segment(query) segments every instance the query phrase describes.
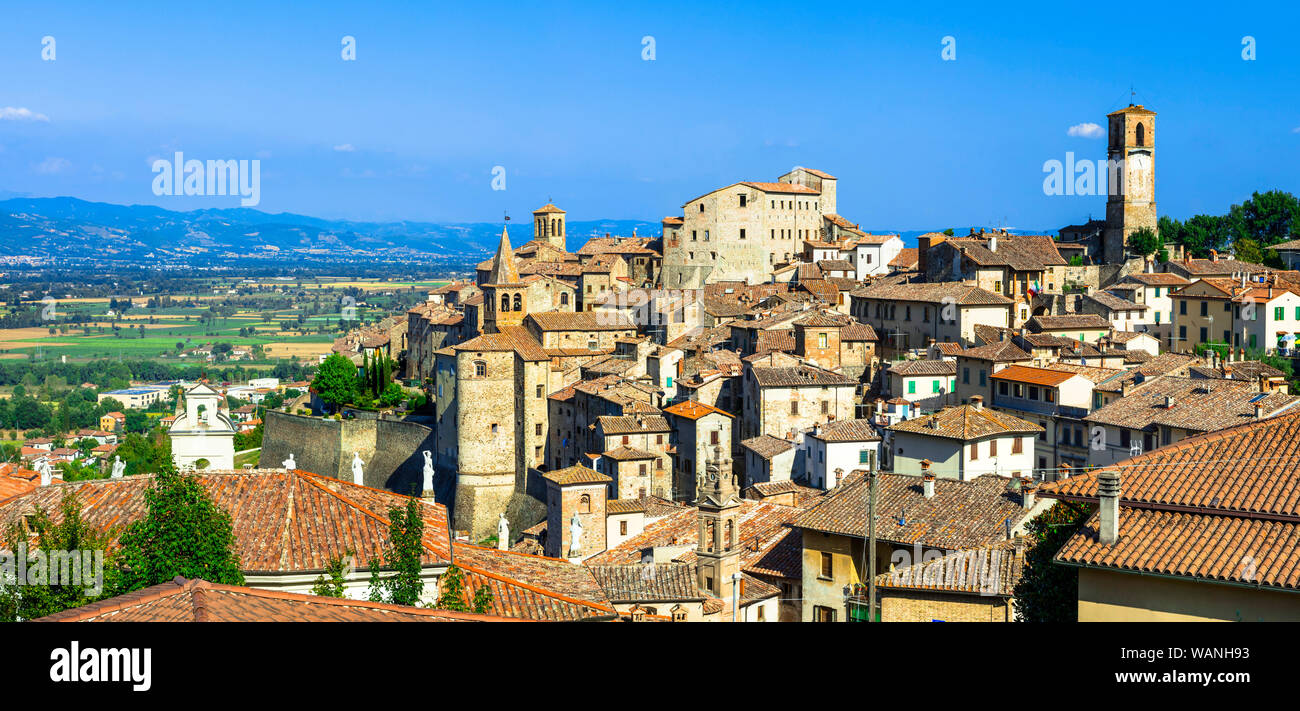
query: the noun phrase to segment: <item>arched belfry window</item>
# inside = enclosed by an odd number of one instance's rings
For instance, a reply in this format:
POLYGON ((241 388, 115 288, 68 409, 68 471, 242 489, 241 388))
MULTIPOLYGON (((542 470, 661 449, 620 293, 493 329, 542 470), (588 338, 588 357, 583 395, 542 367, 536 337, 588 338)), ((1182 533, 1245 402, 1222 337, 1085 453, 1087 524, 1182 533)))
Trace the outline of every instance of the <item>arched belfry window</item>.
POLYGON ((510 310, 510 298, 508 294, 503 294, 501 297, 500 311, 505 312, 510 310))
POLYGON ((522 305, 521 296, 518 292, 514 295, 513 306, 514 311, 522 311, 522 305))
POLYGON ((734 520, 728 519, 725 526, 725 531, 724 550, 729 550, 733 547, 734 541, 734 520))
POLYGON ((587 494, 583 494, 579 500, 579 513, 591 513, 591 505, 592 503, 591 496, 587 494))
POLYGON ((566 307, 569 303, 569 297, 567 292, 560 292, 560 304, 566 307))
POLYGON ((1145 146, 1145 125, 1139 122, 1136 128, 1136 142, 1137 146, 1145 146))

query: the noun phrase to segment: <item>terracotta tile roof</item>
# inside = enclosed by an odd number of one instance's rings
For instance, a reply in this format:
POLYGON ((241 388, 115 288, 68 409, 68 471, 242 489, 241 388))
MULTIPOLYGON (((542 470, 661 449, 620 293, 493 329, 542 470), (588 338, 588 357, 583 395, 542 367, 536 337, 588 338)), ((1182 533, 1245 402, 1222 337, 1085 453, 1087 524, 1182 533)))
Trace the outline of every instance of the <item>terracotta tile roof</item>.
POLYGON ((841 341, 878 341, 879 339, 876 333, 871 325, 854 321, 844 327, 840 332, 841 341))
POLYGON ((842 271, 855 272, 856 269, 852 263, 847 260, 838 259, 836 260, 819 260, 815 265, 824 272, 831 271, 842 271))
POLYGON ((802 185, 778 182, 764 182, 747 181, 739 183, 769 193, 791 193, 815 195, 819 195, 820 191, 802 185))
POLYGON ((606 514, 613 515, 632 513, 644 513, 647 508, 646 503, 644 498, 631 498, 629 499, 614 499, 606 501, 606 514))
POLYGON ((767 329, 758 331, 755 346, 755 353, 764 353, 773 351, 794 352, 798 347, 793 329, 767 329))
MULTIPOLYGON (((796 579, 801 578, 802 540, 798 531, 790 527, 791 522, 804 509, 766 501, 740 499, 738 543, 744 547, 741 556, 742 571, 796 579)), ((678 563, 696 563, 695 547, 698 542, 698 508, 686 507, 650 524, 643 532, 587 560, 588 565, 614 565, 640 563, 643 550, 656 547, 680 546, 686 549, 673 560, 678 563)))
POLYGON ((1120 283, 1134 283, 1141 284, 1145 286, 1158 286, 1181 287, 1189 285, 1190 281, 1178 275, 1170 273, 1141 273, 1126 276, 1120 283))
POLYGON ((743 493, 745 498, 760 500, 769 497, 792 493, 795 494, 795 505, 800 508, 808 508, 828 492, 824 490, 803 485, 791 480, 782 480, 778 481, 756 483, 746 488, 743 493))
POLYGON ((1155 424, 1198 432, 1220 430, 1253 421, 1257 404, 1263 407, 1265 417, 1293 409, 1300 398, 1277 392, 1262 394, 1252 390, 1252 383, 1245 381, 1195 379, 1170 376, 1147 381, 1131 390, 1127 396, 1115 400, 1087 416, 1086 421, 1140 430, 1155 424), (1172 407, 1166 403, 1172 398, 1172 407))
POLYGON ((919 262, 919 252, 918 248, 903 248, 888 264, 889 267, 900 270, 908 270, 916 268, 919 262))
POLYGON ((994 362, 1008 362, 1032 360, 1032 356, 1008 340, 990 343, 980 346, 957 351, 956 355, 963 357, 978 359, 994 362))
POLYGON ((834 386, 856 386, 856 381, 841 374, 806 365, 788 367, 768 367, 752 366, 751 371, 759 387, 797 387, 834 386))
POLYGON ((586 566, 600 583, 608 598, 614 603, 700 601, 707 597, 699 588, 696 578, 696 567, 691 564, 677 563, 637 564, 590 564, 586 566))
POLYGON ((1001 295, 990 292, 976 286, 955 282, 915 282, 894 284, 886 283, 875 284, 853 291, 852 296, 857 297, 890 301, 906 301, 939 304, 953 302, 959 305, 1011 305, 1013 301, 1001 295))
MULTIPOLYGON (((358 561, 381 560, 389 529, 388 508, 406 505, 409 497, 299 470, 272 469, 204 472, 195 477, 217 504, 229 511, 242 570, 248 573, 300 573, 322 571, 331 558, 343 558, 351 552, 358 561)), ((57 484, 0 502, 0 524, 14 523, 38 504, 56 518, 63 493, 69 486, 76 491, 86 523, 100 532, 111 532, 113 550, 124 527, 145 513, 144 493, 153 480, 152 474, 57 484)), ((419 510, 424 519, 424 565, 440 565, 451 561, 446 509, 443 505, 420 502, 419 510)))
POLYGON ((1285 378, 1285 374, 1280 370, 1259 361, 1234 361, 1230 363, 1223 363, 1220 367, 1194 366, 1189 369, 1189 373, 1196 377, 1208 379, 1226 379, 1229 373, 1235 379, 1256 382, 1261 376, 1270 379, 1285 378))
POLYGON ((795 326, 827 328, 841 328, 848 323, 850 319, 841 315, 835 316, 819 311, 794 321, 795 326))
POLYGON ((220 584, 178 577, 172 581, 33 620, 37 622, 462 622, 477 621, 508 622, 517 620, 489 615, 457 612, 366 601, 322 597, 311 595, 220 584))
POLYGON ((1103 291, 1097 291, 1086 295, 1085 298, 1095 302, 1112 311, 1145 311, 1148 307, 1144 304, 1139 304, 1103 291))
POLYGON ((829 174, 823 171, 818 170, 809 168, 800 168, 804 171, 815 176, 822 178, 822 179, 835 180, 835 176, 829 174))
POLYGON ((807 436, 827 442, 862 442, 880 440, 879 436, 870 419, 848 419, 827 423, 816 427, 807 436))
POLYGON ((564 214, 566 212, 559 208, 552 203, 547 203, 547 204, 533 212, 533 214, 552 213, 564 214))
POLYGON ((827 304, 833 304, 837 303, 839 296, 839 288, 834 284, 824 279, 801 279, 798 286, 827 304))
POLYGON ((619 330, 636 329, 635 324, 625 315, 617 312, 595 311, 583 312, 552 312, 530 313, 526 318, 535 322, 541 331, 568 331, 573 330, 584 331, 619 330))
POLYGON ((564 621, 607 618, 614 614, 610 601, 596 580, 586 568, 561 559, 482 547, 457 542, 454 547, 456 565, 465 570, 466 600, 471 600, 479 587, 487 586, 493 595, 492 615, 542 621, 564 621))
POLYGON ((33 470, 24 468, 20 463, 5 463, 0 465, 0 502, 15 496, 28 493, 36 489, 40 482, 40 474, 33 470))
MULTIPOLYGON (((967 549, 1004 540, 1007 521, 1013 528, 1027 515, 1019 494, 1008 491, 1009 478, 985 474, 967 482, 946 478, 936 478, 934 498, 925 499, 920 476, 880 473, 877 482, 877 515, 876 532, 879 540, 904 545, 920 543, 926 546, 954 549, 967 549)), ((856 470, 818 504, 799 516, 794 525, 807 530, 863 538, 867 535, 866 521, 868 481, 860 470, 856 470)))
POLYGON ((921 376, 952 375, 956 374, 956 365, 954 361, 948 360, 921 360, 906 360, 893 362, 888 367, 889 373, 906 377, 921 376))
POLYGON ((991 375, 991 379, 1004 380, 1028 384, 1055 387, 1075 376, 1075 373, 1050 369, 1019 365, 1010 365, 991 375))
POLYGON ((1095 314, 1071 314, 1055 316, 1043 315, 1032 317, 1026 324, 1031 330, 1040 331, 1091 329, 1101 328, 1110 329, 1110 323, 1102 316, 1095 314))
POLYGON ((1059 266, 1069 264, 1060 254, 1052 237, 1041 235, 993 235, 997 238, 996 251, 990 249, 990 236, 980 237, 962 237, 950 238, 941 244, 960 251, 974 263, 981 266, 1002 266, 1017 271, 1044 271, 1047 266, 1059 266))
POLYGON ((748 449, 763 458, 769 460, 776 456, 794 448, 794 442, 764 434, 753 438, 742 440, 740 446, 748 449))
POLYGON ((1126 372, 1122 369, 1108 368, 1061 362, 1056 362, 1047 364, 1046 369, 1077 374, 1088 379, 1096 385, 1103 383, 1126 372))
POLYGON ((608 457, 617 461, 633 461, 655 459, 658 455, 650 452, 625 445, 621 445, 602 454, 602 456, 608 457))
POLYGON ((876 577, 877 589, 918 590, 957 593, 965 593, 1011 597, 1023 571, 1025 538, 1018 538, 965 550, 955 551, 938 558, 891 570, 876 577))
POLYGON ((923 416, 901 421, 887 428, 896 431, 968 441, 990 436, 1009 434, 1036 434, 1044 430, 1041 426, 1006 413, 983 407, 977 408, 970 405, 962 405, 948 408, 923 416))
POLYGON ((671 431, 671 427, 667 419, 661 415, 625 415, 621 416, 601 416, 597 418, 600 429, 606 435, 619 435, 639 433, 663 433, 671 431))
POLYGON ((687 400, 676 404, 664 409, 664 412, 670 414, 694 420, 712 413, 722 414, 728 417, 735 417, 732 414, 713 406, 700 402, 687 400))
POLYGON ((580 464, 565 468, 541 473, 543 477, 562 486, 582 484, 607 483, 612 482, 611 478, 580 464))

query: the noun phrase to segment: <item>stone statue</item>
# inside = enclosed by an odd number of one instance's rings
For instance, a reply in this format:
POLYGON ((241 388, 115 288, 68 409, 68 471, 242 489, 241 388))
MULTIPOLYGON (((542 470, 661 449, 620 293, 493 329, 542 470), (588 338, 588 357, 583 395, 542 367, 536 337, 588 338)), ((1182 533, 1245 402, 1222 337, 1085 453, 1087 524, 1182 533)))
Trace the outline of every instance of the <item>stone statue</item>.
POLYGON ((582 555, 582 539, 583 529, 577 513, 575 512, 570 523, 570 529, 571 543, 569 557, 576 557, 582 555))
POLYGON ((361 486, 364 482, 363 462, 359 456, 358 452, 354 451, 351 465, 353 476, 353 483, 361 486))
POLYGON ((287 470, 292 470, 297 469, 297 467, 294 456, 291 452, 287 459, 282 462, 283 468, 287 470))
POLYGON ((121 461, 120 456, 115 455, 111 471, 111 478, 123 478, 126 466, 124 462, 121 461))
POLYGON ((47 460, 42 460, 37 464, 36 469, 40 476, 40 484, 42 487, 51 485, 52 481, 52 471, 51 466, 47 460))
POLYGON ((498 524, 498 544, 497 546, 499 550, 507 550, 509 545, 510 535, 509 523, 504 514, 500 512, 498 524))
POLYGON ((433 492, 433 487, 434 467, 433 465, 431 451, 425 449, 423 452, 424 461, 423 468, 423 492, 433 492))

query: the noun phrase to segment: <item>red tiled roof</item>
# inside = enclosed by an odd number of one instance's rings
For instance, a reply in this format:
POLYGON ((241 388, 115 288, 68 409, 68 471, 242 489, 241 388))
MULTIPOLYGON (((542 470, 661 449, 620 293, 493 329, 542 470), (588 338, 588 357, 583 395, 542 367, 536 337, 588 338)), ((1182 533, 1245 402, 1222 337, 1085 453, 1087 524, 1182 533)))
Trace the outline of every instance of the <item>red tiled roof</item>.
POLYGON ((327 597, 220 584, 178 577, 172 581, 36 619, 35 622, 406 622, 519 621, 503 617, 327 597))

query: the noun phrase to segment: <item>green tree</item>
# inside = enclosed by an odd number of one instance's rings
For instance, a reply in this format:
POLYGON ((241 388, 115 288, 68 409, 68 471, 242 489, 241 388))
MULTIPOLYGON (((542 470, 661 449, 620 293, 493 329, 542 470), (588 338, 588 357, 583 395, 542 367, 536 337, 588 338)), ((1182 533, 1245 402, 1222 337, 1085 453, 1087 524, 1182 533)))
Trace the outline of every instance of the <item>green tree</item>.
POLYGON ((130 524, 120 538, 121 547, 113 571, 112 589, 116 595, 172 580, 175 576, 241 586, 244 582, 229 513, 213 501, 196 477, 179 473, 171 462, 166 462, 158 471, 151 485, 144 493, 146 512, 142 518, 130 524))
POLYGON ((1026 530, 1030 538, 1031 546, 1025 555, 1025 562, 1021 578, 1014 590, 1017 621, 1077 622, 1078 588, 1078 569, 1056 564, 1052 559, 1060 549, 1092 512, 1090 507, 1082 507, 1066 502, 1058 502, 1053 507, 1026 523, 1026 530))
POLYGON ((1250 198, 1240 205, 1233 205, 1230 209, 1227 220, 1235 240, 1249 239, 1264 248, 1281 242, 1300 238, 1300 198, 1284 191, 1272 190, 1264 193, 1254 192, 1250 198))
MULTIPOLYGON (((56 522, 40 505, 36 506, 30 525, 31 534, 18 524, 10 524, 4 535, 5 547, 12 553, 27 549, 29 558, 39 556, 45 560, 50 573, 63 567, 48 564, 60 551, 76 555, 67 559, 78 561, 80 581, 46 579, 35 584, 11 585, 14 580, 0 580, 0 623, 33 619, 90 603, 103 597, 102 578, 95 577, 103 572, 95 569, 95 559, 102 561, 109 537, 96 530, 83 519, 75 488, 66 487, 60 505, 60 516, 56 522), (91 563, 89 571, 84 564, 88 559, 91 563), (35 546, 28 546, 34 537, 35 546)), ((4 568, 0 566, 0 576, 10 575, 4 568)))
POLYGON ((345 597, 346 572, 350 565, 350 561, 355 552, 349 550, 346 558, 333 557, 326 565, 324 572, 316 580, 312 589, 313 594, 325 597, 341 598, 345 597))
POLYGON ((1226 219, 1220 216, 1204 215, 1196 215, 1184 223, 1182 233, 1182 242, 1190 254, 1195 257, 1206 258, 1211 250, 1222 251, 1229 241, 1231 236, 1226 219))
POLYGON ((1162 242, 1155 232, 1145 226, 1136 230, 1129 235, 1128 242, 1129 247, 1136 253, 1145 256, 1155 254, 1162 246, 1162 242))
POLYGON ((321 365, 312 382, 312 387, 323 401, 327 403, 335 412, 340 407, 353 401, 357 394, 357 379, 356 368, 350 360, 340 354, 333 353, 321 365))
POLYGON ((464 573, 457 565, 451 564, 439 579, 440 594, 434 608, 445 610, 463 612, 467 612, 471 610, 465 601, 464 580, 464 573))
POLYGON ((1249 238, 1244 238, 1238 237, 1233 244, 1234 257, 1240 261, 1261 264, 1265 262, 1265 251, 1256 240, 1249 238))
POLYGON ((370 598, 396 604, 412 606, 418 605, 424 586, 421 576, 422 567, 424 522, 420 514, 420 504, 417 499, 410 498, 404 506, 389 507, 389 539, 385 542, 383 560, 393 572, 386 577, 379 577, 377 560, 371 559, 371 585, 370 598))

